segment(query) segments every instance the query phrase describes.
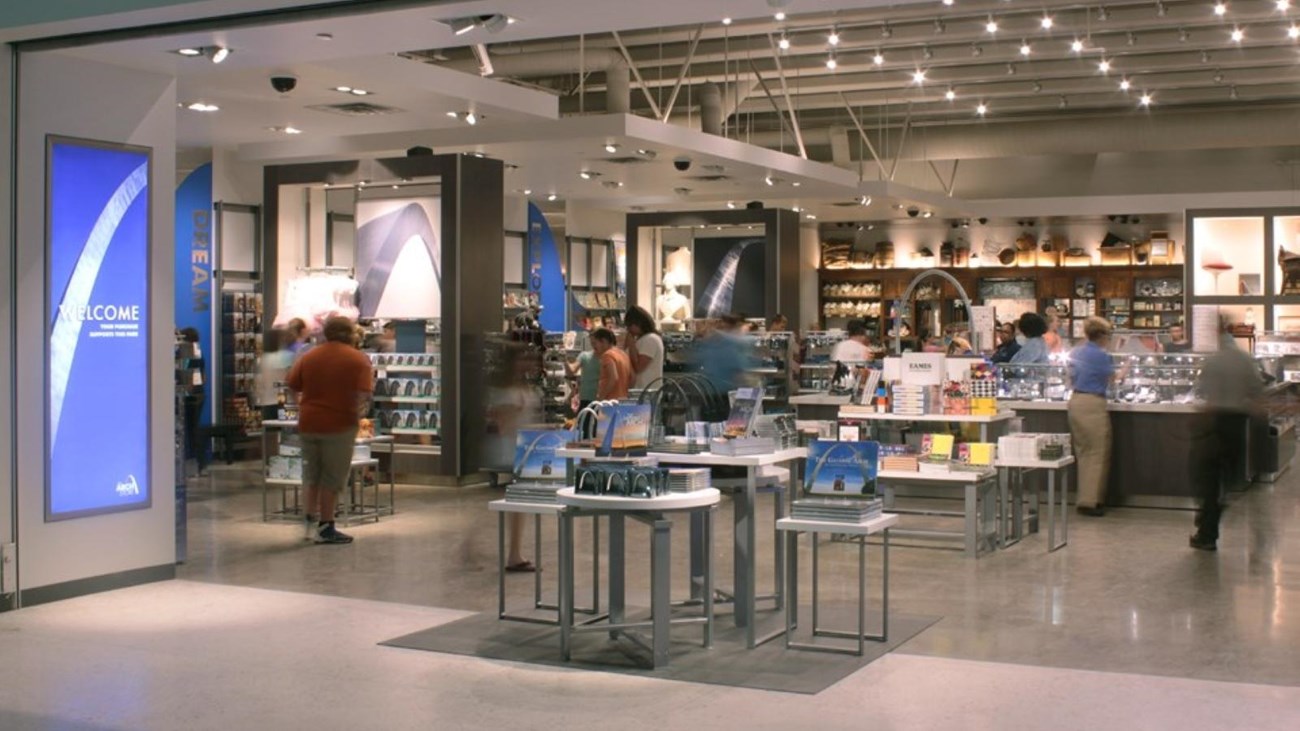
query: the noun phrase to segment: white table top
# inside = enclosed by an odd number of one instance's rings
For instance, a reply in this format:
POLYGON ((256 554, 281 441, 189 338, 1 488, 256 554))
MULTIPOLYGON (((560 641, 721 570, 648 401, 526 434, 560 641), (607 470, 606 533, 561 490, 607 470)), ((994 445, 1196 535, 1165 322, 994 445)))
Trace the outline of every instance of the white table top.
POLYGON ((881 532, 895 526, 899 521, 899 515, 892 513, 884 513, 863 523, 847 523, 832 521, 820 521, 792 518, 782 518, 775 522, 777 530, 808 532, 825 532, 856 535, 870 535, 881 532))
POLYGON ((562 511, 564 506, 557 504, 520 502, 503 499, 499 499, 489 502, 489 509, 494 512, 519 513, 525 514, 546 515, 556 514, 562 511))
POLYGON ((674 493, 652 498, 634 498, 617 496, 582 494, 576 493, 575 488, 568 487, 560 489, 557 493, 557 499, 562 506, 608 510, 645 511, 667 511, 697 509, 717 504, 720 500, 720 492, 714 488, 707 488, 690 492, 674 493))
POLYGON ((851 399, 851 395, 832 395, 825 393, 816 393, 794 396, 789 398, 788 403, 794 406, 805 405, 842 406, 849 404, 851 399))
POLYGON ((978 482, 995 477, 997 472, 991 468, 980 472, 968 471, 954 471, 943 473, 924 473, 917 471, 882 470, 878 472, 877 479, 881 481, 902 481, 907 480, 914 481, 937 482, 966 483, 978 482))
POLYGON ((995 467, 1004 468, 1043 469, 1060 469, 1075 463, 1075 457, 1071 455, 1055 460, 1013 460, 998 458, 995 462, 995 467))
MULTIPOLYGON (((658 463, 666 464, 698 466, 723 466, 758 467, 782 463, 807 457, 807 448, 798 447, 765 454, 730 456, 710 453, 686 454, 650 452, 645 456, 658 463)), ((563 448, 556 451, 556 455, 563 458, 584 459, 596 459, 595 450, 590 448, 563 448)))
POLYGON ((1015 412, 1007 410, 1001 411, 994 415, 941 414, 910 415, 887 413, 881 413, 866 410, 873 407, 846 407, 839 410, 838 418, 874 421, 922 422, 959 423, 994 423, 1009 420, 1016 417, 1015 412))
MULTIPOLYGON (((1165 403, 1139 404, 1116 402, 1107 402, 1107 411, 1121 413, 1185 414, 1190 414, 1199 412, 1199 406, 1194 403, 1165 403)), ((1033 411, 1068 411, 1068 401, 1011 401, 1002 403, 1016 410, 1033 411)))

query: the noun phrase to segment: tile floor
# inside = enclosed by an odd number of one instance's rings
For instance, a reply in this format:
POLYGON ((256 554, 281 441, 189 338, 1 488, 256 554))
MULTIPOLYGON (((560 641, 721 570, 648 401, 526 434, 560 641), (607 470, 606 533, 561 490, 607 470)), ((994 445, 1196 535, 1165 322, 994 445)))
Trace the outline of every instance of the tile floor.
MULTIPOLYGON (((1195 553, 1186 547, 1190 513, 1118 509, 1102 519, 1072 518, 1070 547, 1047 555, 1042 535, 977 561, 948 550, 895 549, 890 603, 900 612, 942 615, 943 620, 892 654, 814 697, 550 669, 380 647, 377 642, 495 606, 496 520, 484 507, 496 494, 486 489, 400 488, 398 516, 352 530, 358 541, 347 547, 305 545, 295 526, 260 522, 260 497, 246 470, 220 470, 191 486, 190 555, 177 580, 0 614, 0 729, 525 728, 652 728, 699 726, 762 728, 987 728, 1295 729, 1300 720, 1300 476, 1243 495, 1228 512, 1218 554, 1195 553)), ((847 600, 852 590, 850 552, 832 544, 823 554, 828 597, 847 600)), ((724 504, 718 523, 719 581, 730 583, 730 508, 724 504)), ((529 577, 511 576, 511 587, 522 600, 532 588, 529 577)), ((553 525, 548 525, 543 560, 553 553, 553 525)))

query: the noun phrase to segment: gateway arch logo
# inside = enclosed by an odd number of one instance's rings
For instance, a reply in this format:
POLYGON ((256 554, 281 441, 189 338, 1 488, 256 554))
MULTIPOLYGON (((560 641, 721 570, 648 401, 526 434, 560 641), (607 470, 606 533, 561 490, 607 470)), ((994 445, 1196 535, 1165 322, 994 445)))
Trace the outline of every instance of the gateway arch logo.
POLYGON ((361 317, 370 318, 426 319, 441 317, 440 199, 435 198, 389 199, 359 201, 357 205, 357 268, 359 309, 361 317))

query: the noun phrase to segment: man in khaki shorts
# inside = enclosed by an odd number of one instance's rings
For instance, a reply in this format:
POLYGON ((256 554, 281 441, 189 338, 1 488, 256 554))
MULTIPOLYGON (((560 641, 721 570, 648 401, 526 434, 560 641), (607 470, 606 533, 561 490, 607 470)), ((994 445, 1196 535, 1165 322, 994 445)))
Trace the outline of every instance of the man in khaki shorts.
POLYGON ((368 409, 374 382, 370 361, 353 346, 353 323, 345 317, 332 317, 323 324, 326 342, 307 351, 296 361, 288 377, 287 384, 297 394, 299 407, 299 430, 304 464, 302 482, 305 494, 304 521, 306 537, 320 544, 347 544, 353 538, 336 530, 334 518, 339 493, 347 487, 359 419, 368 409), (320 522, 313 527, 313 515, 320 522))

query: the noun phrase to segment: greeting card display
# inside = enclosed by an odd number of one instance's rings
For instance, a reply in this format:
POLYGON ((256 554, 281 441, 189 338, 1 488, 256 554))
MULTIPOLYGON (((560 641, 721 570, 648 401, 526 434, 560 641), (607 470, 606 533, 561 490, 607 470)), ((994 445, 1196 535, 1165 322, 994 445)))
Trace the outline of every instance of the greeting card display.
POLYGON ((598 415, 596 433, 596 456, 631 455, 644 455, 648 450, 650 428, 653 414, 653 407, 649 404, 627 404, 619 403, 603 407, 598 415))
POLYGON ((825 497, 875 497, 879 455, 879 444, 875 442, 847 442, 816 440, 810 445, 804 484, 805 495, 825 497))

